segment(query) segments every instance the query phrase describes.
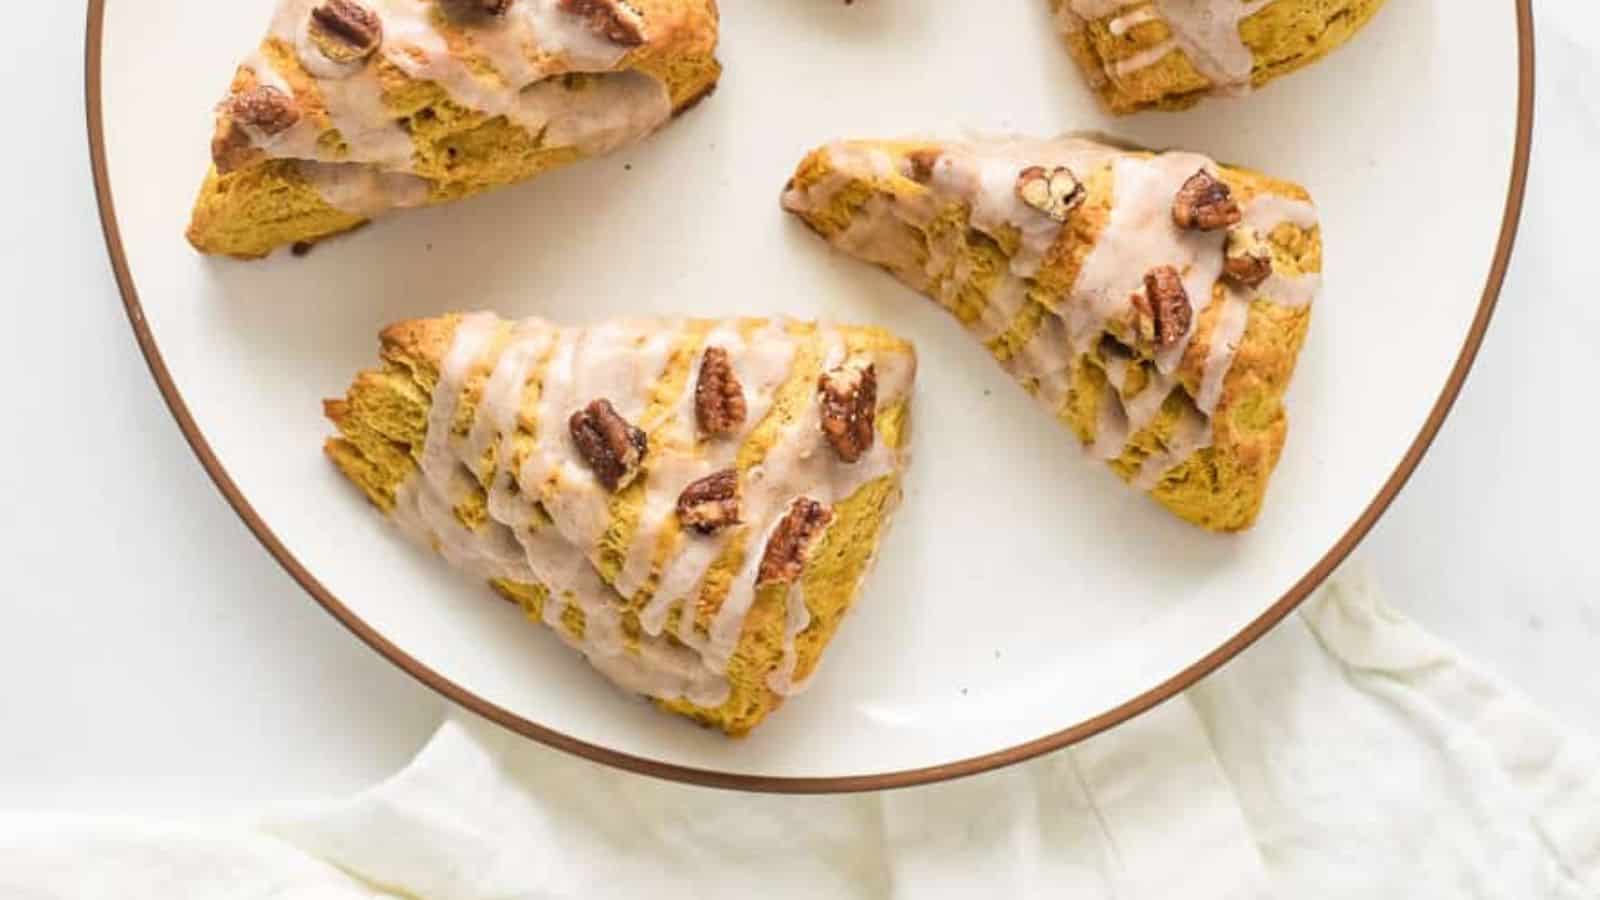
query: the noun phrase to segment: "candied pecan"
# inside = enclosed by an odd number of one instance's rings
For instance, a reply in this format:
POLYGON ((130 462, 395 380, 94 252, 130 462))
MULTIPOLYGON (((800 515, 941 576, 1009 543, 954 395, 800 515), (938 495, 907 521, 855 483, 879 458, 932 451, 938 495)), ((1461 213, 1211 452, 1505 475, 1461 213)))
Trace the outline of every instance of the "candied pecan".
POLYGON ((383 38, 382 22, 377 13, 356 0, 326 0, 311 9, 308 34, 312 42, 325 57, 336 63, 347 64, 365 60, 378 50, 383 38))
POLYGON ((1179 273, 1173 266, 1163 266, 1151 270, 1145 277, 1145 291, 1154 325, 1156 345, 1162 349, 1173 347, 1187 335, 1192 325, 1193 309, 1179 273))
POLYGON ((515 0, 439 0, 440 7, 453 18, 466 24, 482 24, 486 18, 500 18, 509 11, 515 0))
POLYGON ((922 184, 927 184, 932 181, 934 170, 942 154, 939 150, 932 148, 924 148, 908 152, 906 156, 908 167, 907 175, 913 180, 922 184))
POLYGON ((1273 257, 1271 248, 1256 229, 1245 227, 1235 227, 1228 233, 1224 271, 1225 275, 1246 288, 1258 288, 1273 272, 1273 257))
POLYGON ((695 393, 696 415, 700 429, 708 436, 717 436, 731 433, 744 424, 747 414, 747 407, 742 387, 732 367, 729 355, 724 348, 713 346, 705 350, 695 393))
POLYGON ((619 46, 630 48, 640 46, 645 42, 642 16, 624 0, 559 0, 559 7, 567 13, 584 18, 592 31, 619 46))
POLYGON ((294 99, 279 89, 269 85, 258 85, 252 88, 233 95, 224 103, 223 112, 237 123, 252 127, 269 136, 284 132, 299 121, 301 114, 294 99))
POLYGON ((1066 166, 1047 169, 1036 165, 1023 170, 1019 175, 1015 187, 1016 194, 1024 203, 1059 223, 1066 223, 1073 209, 1085 202, 1087 192, 1083 185, 1066 166))
POLYGON ((212 161, 221 175, 246 167, 262 152, 255 148, 252 138, 240 124, 230 118, 218 118, 211 145, 212 161))
POLYGON ((607 489, 614 492, 626 487, 638 476, 643 459, 648 450, 648 439, 645 433, 622 418, 606 398, 594 400, 586 408, 573 414, 569 422, 570 433, 579 451, 598 479, 607 489))
POLYGON ((1188 230, 1212 231, 1232 227, 1241 221, 1242 213, 1228 185, 1202 169, 1187 180, 1177 193, 1172 210, 1173 220, 1178 227, 1188 230))
POLYGON ((681 494, 677 503, 677 513, 683 525, 707 536, 740 521, 739 475, 737 469, 727 469, 693 482, 681 494))
POLYGON ((819 502, 802 496, 794 501, 786 515, 774 531, 767 545, 759 567, 757 586, 794 581, 801 575, 813 544, 833 518, 833 511, 819 502))
POLYGON ((822 431, 841 459, 848 463, 856 463, 873 445, 875 437, 877 386, 875 366, 870 362, 853 358, 841 366, 822 375, 819 381, 819 397, 822 431))

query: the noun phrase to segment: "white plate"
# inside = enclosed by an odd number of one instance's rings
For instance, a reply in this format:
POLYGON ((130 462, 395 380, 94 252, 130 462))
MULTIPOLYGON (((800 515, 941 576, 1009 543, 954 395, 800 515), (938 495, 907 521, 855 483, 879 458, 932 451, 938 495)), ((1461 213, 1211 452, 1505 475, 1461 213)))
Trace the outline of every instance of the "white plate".
POLYGON ((318 598, 371 644, 454 699, 529 735, 616 765, 705 783, 773 790, 839 790, 904 784, 978 771, 1066 744, 1155 704, 1236 653, 1293 607, 1358 540, 1398 489, 1441 421, 1483 333, 1513 234, 1530 128, 1531 56, 1526 0, 1485 0, 1468 13, 1447 0, 1394 0, 1349 47, 1245 100, 1114 121, 1098 111, 1051 28, 1044 0, 995 3, 839 2, 724 0, 724 83, 710 100, 645 145, 458 205, 394 216, 303 258, 248 264, 199 258, 181 237, 207 156, 211 107, 269 17, 272 1, 93 0, 90 15, 90 120, 114 260, 152 367, 206 465, 265 543, 318 598), (874 574, 811 689, 744 741, 730 742, 622 696, 540 628, 399 538, 322 457, 320 402, 375 359, 375 334, 386 322, 468 307, 575 322, 649 311, 711 315, 777 313, 887 324, 917 342, 923 360, 907 498, 874 574), (1210 536, 1179 522, 1090 462, 944 313, 883 275, 833 252, 778 209, 779 190, 806 149, 835 137, 1108 130, 1150 146, 1183 146, 1299 181, 1310 187, 1323 212, 1327 283, 1290 398, 1291 435, 1259 526, 1243 537, 1210 536))

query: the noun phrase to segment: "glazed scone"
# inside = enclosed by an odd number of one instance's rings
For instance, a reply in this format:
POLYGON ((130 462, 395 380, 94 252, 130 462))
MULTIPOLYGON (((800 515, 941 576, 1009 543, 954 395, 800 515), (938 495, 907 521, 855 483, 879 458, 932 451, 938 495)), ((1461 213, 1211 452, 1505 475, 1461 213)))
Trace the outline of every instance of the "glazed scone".
POLYGON ((284 245, 302 245, 357 227, 388 210, 453 201, 641 140, 714 89, 721 71, 716 57, 718 18, 715 0, 279 0, 269 32, 255 53, 241 65, 217 114, 212 149, 213 165, 204 182, 186 235, 200 252, 257 259, 284 245))
POLYGON ((842 251, 885 268, 953 313, 1016 379, 1118 474, 1189 522, 1217 531, 1243 530, 1255 522, 1287 432, 1283 400, 1309 323, 1311 302, 1320 288, 1321 242, 1315 211, 1303 188, 1187 153, 1141 154, 1075 138, 962 142, 844 142, 816 150, 801 164, 783 197, 784 206, 842 251))
POLYGON ((879 329, 771 320, 623 320, 588 328, 561 328, 537 319, 515 322, 476 312, 397 324, 382 332, 382 367, 359 374, 344 399, 327 401, 326 412, 341 434, 326 443, 326 454, 403 530, 520 604, 623 688, 730 735, 743 735, 809 681, 863 580, 898 501, 908 454, 908 409, 917 362, 911 345, 879 329))
POLYGON ((1189 107, 1208 94, 1240 94, 1316 61, 1348 40, 1374 16, 1385 0, 1050 0, 1069 49, 1107 109, 1120 115, 1147 108, 1178 109, 1189 107))

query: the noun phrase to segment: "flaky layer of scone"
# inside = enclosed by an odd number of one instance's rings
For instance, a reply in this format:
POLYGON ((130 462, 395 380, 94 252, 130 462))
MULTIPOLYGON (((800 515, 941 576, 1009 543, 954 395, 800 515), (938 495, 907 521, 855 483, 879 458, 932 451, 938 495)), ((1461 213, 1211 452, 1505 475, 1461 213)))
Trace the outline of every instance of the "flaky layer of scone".
POLYGON ((1051 0, 1069 49, 1108 110, 1121 114, 1148 108, 1179 109, 1191 106, 1208 94, 1240 94, 1318 60, 1350 39, 1376 14, 1386 0, 1051 0))
POLYGON ((382 367, 359 374, 344 399, 327 401, 326 412, 341 434, 327 442, 326 453, 403 530, 519 603, 623 688, 652 698, 659 706, 735 736, 745 734, 811 679, 827 645, 858 592, 899 498, 908 452, 908 410, 917 361, 911 345, 879 329, 775 320, 623 320, 586 328, 561 328, 537 319, 514 322, 478 313, 399 323, 382 332, 382 367))
POLYGON ((1303 188, 1187 153, 1142 154, 1072 137, 1048 141, 1019 139, 966 142, 844 142, 817 149, 803 161, 784 195, 784 205, 842 251, 885 268, 953 313, 1025 388, 1074 431, 1091 453, 1182 518, 1211 530, 1238 531, 1255 522, 1287 432, 1283 401, 1309 324, 1311 301, 1320 287, 1321 241, 1314 208, 1303 188), (1181 190, 1210 184, 1212 202, 1225 195, 1234 215, 1215 203, 1199 211, 1221 216, 1214 230, 1180 227, 1174 208, 1181 190), (1252 260, 1256 268, 1241 283, 1223 270, 1252 260))
POLYGON ((599 155, 643 138, 713 90, 721 71, 716 58, 718 15, 715 0, 279 0, 270 29, 256 52, 241 65, 217 114, 212 164, 193 211, 187 237, 200 252, 255 259, 285 245, 306 244, 356 227, 387 210, 448 202, 521 180, 584 157, 599 155))

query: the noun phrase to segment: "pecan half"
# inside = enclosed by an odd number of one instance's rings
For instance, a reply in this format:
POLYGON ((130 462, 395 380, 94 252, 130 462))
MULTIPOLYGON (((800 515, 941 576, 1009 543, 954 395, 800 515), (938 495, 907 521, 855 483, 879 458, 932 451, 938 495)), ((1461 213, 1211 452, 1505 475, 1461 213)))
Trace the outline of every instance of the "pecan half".
POLYGON ((833 519, 833 511, 819 502, 802 496, 794 502, 773 533, 767 545, 759 567, 757 581, 758 586, 794 581, 801 575, 808 557, 816 540, 833 519))
POLYGON ((942 155, 941 151, 931 148, 924 148, 909 152, 906 157, 908 168, 907 175, 913 180, 922 184, 929 184, 932 180, 935 168, 942 155))
POLYGON ((1161 349, 1167 349, 1179 343, 1192 327, 1193 309, 1179 273, 1173 266, 1163 266, 1151 270, 1145 277, 1145 291, 1154 325, 1156 346, 1161 349))
POLYGON ((1252 289, 1259 287, 1273 272, 1273 257, 1271 247, 1255 228, 1235 227, 1228 234, 1224 267, 1224 275, 1243 286, 1252 289))
POLYGON ((439 0, 439 5, 448 15, 464 24, 484 24, 486 19, 498 19, 508 12, 516 0, 439 0))
POLYGON ((382 43, 383 33, 382 22, 377 13, 355 0, 326 0, 311 9, 308 33, 310 40, 326 58, 336 63, 350 64, 362 61, 372 56, 382 43))
POLYGON ((1019 175, 1015 187, 1016 194, 1024 203, 1059 223, 1066 223, 1073 209, 1083 203, 1087 195, 1085 187, 1066 166, 1047 169, 1036 165, 1023 170, 1019 175))
POLYGON ((677 503, 677 514, 685 526, 707 536, 740 521, 739 475, 737 469, 727 469, 693 482, 681 494, 677 503))
POLYGON ((631 48, 641 46, 645 41, 642 15, 624 0, 559 0, 559 7, 569 14, 584 18, 592 31, 619 46, 631 48))
POLYGON ((1188 230, 1212 231, 1232 227, 1241 221, 1242 213, 1228 185, 1202 169, 1187 180, 1177 193, 1172 210, 1173 220, 1178 227, 1188 230))
POLYGON ((245 167, 263 154, 255 147, 252 138, 239 123, 228 117, 218 117, 211 144, 212 160, 219 174, 225 174, 245 167))
POLYGON ((569 422, 570 433, 579 451, 599 481, 609 490, 614 492, 625 488, 638 476, 643 459, 648 451, 648 439, 645 433, 622 418, 606 398, 594 400, 586 408, 573 414, 569 422))
POLYGON ((851 359, 841 366, 823 374, 819 380, 819 397, 822 431, 841 459, 848 463, 855 463, 873 446, 875 438, 877 387, 875 364, 862 359, 851 359))
POLYGON ((744 424, 747 414, 747 406, 741 385, 732 367, 729 355, 724 348, 713 346, 705 349, 695 395, 696 415, 700 429, 708 436, 718 436, 731 433, 744 424))
POLYGON ((269 136, 284 132, 297 123, 302 116, 294 99, 278 88, 268 85, 258 85, 252 88, 233 95, 224 102, 222 111, 235 122, 252 127, 269 136))

